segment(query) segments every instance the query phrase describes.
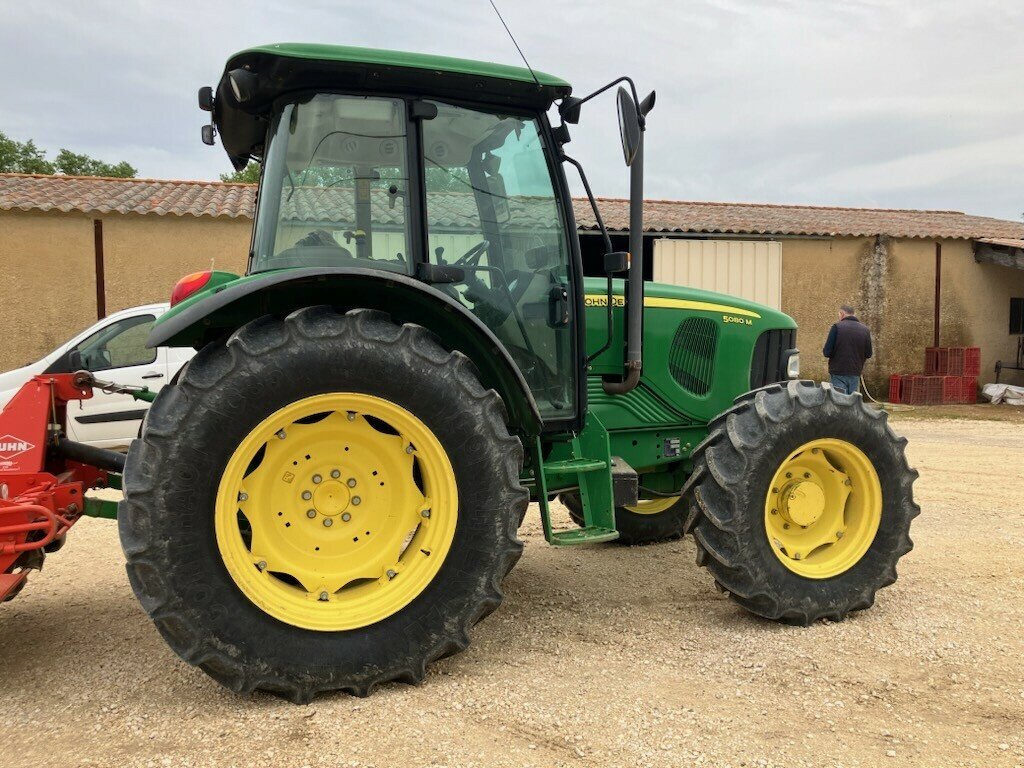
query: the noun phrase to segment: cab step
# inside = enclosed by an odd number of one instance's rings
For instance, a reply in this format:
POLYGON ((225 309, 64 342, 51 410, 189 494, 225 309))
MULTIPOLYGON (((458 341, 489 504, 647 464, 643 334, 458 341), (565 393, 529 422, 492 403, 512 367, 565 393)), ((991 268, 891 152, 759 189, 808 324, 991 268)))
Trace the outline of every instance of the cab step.
POLYGON ((593 526, 582 528, 552 532, 549 541, 553 546, 571 546, 612 541, 620 537, 617 530, 593 526))

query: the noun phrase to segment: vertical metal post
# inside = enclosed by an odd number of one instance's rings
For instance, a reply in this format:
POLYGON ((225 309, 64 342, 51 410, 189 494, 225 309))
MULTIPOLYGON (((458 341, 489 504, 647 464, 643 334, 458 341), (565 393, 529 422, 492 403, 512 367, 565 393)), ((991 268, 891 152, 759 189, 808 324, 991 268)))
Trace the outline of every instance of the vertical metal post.
POLYGON ((933 347, 940 347, 941 282, 941 268, 942 260, 941 243, 937 241, 935 244, 935 285, 934 308, 933 333, 933 347))
POLYGON ((105 270, 103 244, 103 227, 101 219, 94 219, 94 244, 96 299, 97 319, 102 319, 106 317, 105 280, 105 270))

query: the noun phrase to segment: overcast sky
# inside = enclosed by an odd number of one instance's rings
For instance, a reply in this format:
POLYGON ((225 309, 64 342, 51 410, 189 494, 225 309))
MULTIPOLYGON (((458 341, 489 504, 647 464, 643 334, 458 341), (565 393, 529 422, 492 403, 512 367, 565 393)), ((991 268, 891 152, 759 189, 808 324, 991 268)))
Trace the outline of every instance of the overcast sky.
MULTIPOLYGON (((565 0, 497 0, 533 67, 568 79, 580 95, 625 72, 644 90, 658 90, 657 108, 649 120, 647 162, 648 198, 954 209, 1018 220, 1024 210, 1024 3, 1019 0, 687 0, 572 2, 565 0)), ((518 64, 518 55, 485 0, 332 0, 218 2, 103 0, 4 0, 0 31, 0 131, 52 150, 65 147, 110 161, 129 160, 145 177, 211 179, 230 169, 223 151, 200 144, 197 87, 215 83, 228 54, 257 43, 296 41, 386 47, 518 64)), ((624 196, 628 181, 619 150, 613 98, 589 104, 569 148, 587 167, 596 193, 624 196)))

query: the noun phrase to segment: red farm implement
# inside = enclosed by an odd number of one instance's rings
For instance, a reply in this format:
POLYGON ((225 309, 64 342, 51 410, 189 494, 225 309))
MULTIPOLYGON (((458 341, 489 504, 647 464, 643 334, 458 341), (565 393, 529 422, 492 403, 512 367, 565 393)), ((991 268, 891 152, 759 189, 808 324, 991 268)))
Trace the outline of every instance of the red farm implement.
POLYGON ((151 400, 153 395, 147 390, 134 390, 96 381, 90 373, 83 372, 36 376, 24 385, 0 412, 0 603, 11 599, 21 590, 30 571, 41 567, 46 553, 59 550, 70 528, 83 516, 112 517, 116 516, 116 503, 88 497, 87 491, 107 487, 119 488, 124 462, 123 454, 67 440, 64 436, 67 403, 91 398, 93 385, 125 392, 143 400, 151 400))

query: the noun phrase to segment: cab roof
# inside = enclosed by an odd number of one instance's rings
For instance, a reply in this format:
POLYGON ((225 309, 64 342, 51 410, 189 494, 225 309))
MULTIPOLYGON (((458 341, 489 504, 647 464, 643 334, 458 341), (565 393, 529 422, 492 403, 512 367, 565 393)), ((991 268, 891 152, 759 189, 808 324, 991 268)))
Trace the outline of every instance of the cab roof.
POLYGON ((555 76, 521 67, 459 58, 393 50, 305 43, 281 43, 253 47, 234 55, 228 63, 240 57, 258 54, 328 62, 428 70, 439 74, 448 73, 515 81, 559 89, 572 89, 569 83, 555 76))
POLYGON ((268 115, 275 100, 291 92, 324 90, 402 94, 463 100, 527 110, 547 110, 555 100, 570 95, 572 88, 568 82, 548 74, 514 66, 442 56, 379 49, 302 43, 278 43, 249 48, 230 56, 218 86, 214 115, 225 149, 236 167, 242 167, 262 143, 268 115), (258 88, 244 104, 236 101, 228 80, 228 72, 242 68, 258 76, 258 88))

